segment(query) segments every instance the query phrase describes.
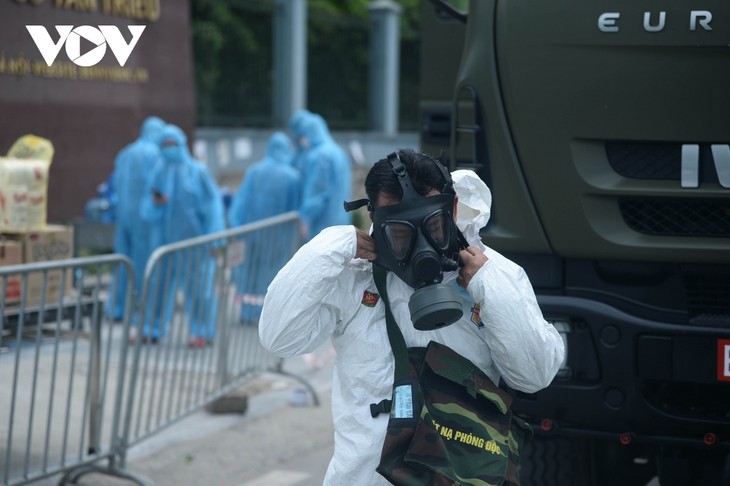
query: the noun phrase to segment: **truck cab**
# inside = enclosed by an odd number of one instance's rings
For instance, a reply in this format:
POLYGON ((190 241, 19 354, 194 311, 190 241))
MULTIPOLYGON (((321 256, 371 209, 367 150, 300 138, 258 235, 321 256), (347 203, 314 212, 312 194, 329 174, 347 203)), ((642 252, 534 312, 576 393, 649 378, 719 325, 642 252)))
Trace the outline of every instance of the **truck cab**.
POLYGON ((421 71, 421 149, 427 153, 448 152, 452 169, 472 169, 487 183, 493 194, 492 218, 481 233, 484 243, 521 265, 529 275, 546 319, 557 327, 567 344, 566 360, 551 386, 531 395, 515 392, 514 411, 532 423, 537 435, 522 469, 523 484, 643 485, 656 476, 661 485, 730 484, 730 52, 730 3, 713 0, 704 3, 618 0, 610 2, 472 0, 468 2, 423 1, 421 71))

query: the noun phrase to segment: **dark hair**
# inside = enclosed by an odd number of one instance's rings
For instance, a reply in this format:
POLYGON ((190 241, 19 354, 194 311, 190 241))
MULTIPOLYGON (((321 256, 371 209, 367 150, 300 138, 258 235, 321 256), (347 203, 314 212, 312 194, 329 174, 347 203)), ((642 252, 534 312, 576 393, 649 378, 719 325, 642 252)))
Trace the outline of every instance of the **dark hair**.
MULTIPOLYGON (((447 182, 443 174, 435 162, 435 158, 423 153, 419 153, 409 149, 401 149, 396 152, 406 169, 416 191, 424 196, 433 189, 443 192, 447 182)), ((383 195, 389 198, 400 200, 404 194, 390 163, 386 157, 375 163, 368 173, 365 180, 365 188, 367 196, 373 206, 376 204, 379 195, 383 195)))

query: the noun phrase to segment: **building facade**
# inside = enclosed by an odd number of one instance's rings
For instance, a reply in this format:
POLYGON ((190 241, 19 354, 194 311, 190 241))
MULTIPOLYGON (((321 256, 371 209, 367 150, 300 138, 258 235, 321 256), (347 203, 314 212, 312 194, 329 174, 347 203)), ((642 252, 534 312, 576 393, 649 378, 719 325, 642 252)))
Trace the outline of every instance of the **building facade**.
POLYGON ((195 123, 195 93, 192 54, 189 0, 0 0, 0 155, 4 155, 18 137, 29 133, 49 139, 54 143, 55 155, 50 170, 47 202, 49 222, 64 223, 82 215, 85 202, 96 194, 96 186, 111 174, 115 156, 120 149, 138 137, 141 123, 147 116, 155 115, 181 127, 192 142, 195 123))

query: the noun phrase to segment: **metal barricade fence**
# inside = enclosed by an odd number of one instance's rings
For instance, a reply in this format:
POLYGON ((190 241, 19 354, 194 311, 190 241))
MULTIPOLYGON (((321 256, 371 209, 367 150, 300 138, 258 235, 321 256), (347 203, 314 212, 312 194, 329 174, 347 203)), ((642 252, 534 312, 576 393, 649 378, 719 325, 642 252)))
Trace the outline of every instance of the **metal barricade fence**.
MULTIPOLYGON (((292 212, 225 231, 160 247, 152 255, 147 265, 135 332, 135 346, 130 378, 130 393, 126 395, 125 421, 121 439, 120 464, 124 468, 126 449, 232 391, 254 377, 268 371, 283 373, 281 360, 262 348, 258 335, 258 320, 265 293, 269 283, 300 246, 298 213, 292 212)), ((308 388, 316 404, 318 399, 312 386, 301 377, 290 375, 308 388)))
MULTIPOLYGON (((101 256, 0 267, 0 309, 2 316, 0 332, 0 483, 4 485, 24 484, 104 459, 113 460, 115 454, 113 439, 118 433, 122 410, 121 392, 124 386, 128 323, 110 326, 103 324, 104 301, 110 284, 114 285, 122 271, 132 272, 129 260, 120 255, 101 256)), ((127 308, 131 309, 131 299, 127 298, 127 308)), ((127 296, 132 294, 128 285, 127 296)))
POLYGON ((267 285, 300 245, 298 213, 293 212, 215 234, 159 247, 149 259, 140 298, 133 299, 134 271, 128 258, 115 254, 25 265, 0 267, 0 308, 3 318, 0 346, 0 384, 5 390, 0 396, 0 484, 10 486, 24 484, 62 473, 60 484, 76 481, 85 474, 93 472, 121 477, 144 485, 152 482, 125 469, 128 449, 265 372, 285 373, 308 388, 315 404, 320 403, 314 388, 305 380, 282 370, 282 360, 263 350, 258 337, 258 319, 267 285), (127 286, 124 320, 116 324, 104 319, 104 306, 114 304, 115 287, 127 286), (5 303, 9 287, 19 285, 22 290, 20 302, 5 303), (30 283, 41 290, 36 294, 29 293, 30 283))

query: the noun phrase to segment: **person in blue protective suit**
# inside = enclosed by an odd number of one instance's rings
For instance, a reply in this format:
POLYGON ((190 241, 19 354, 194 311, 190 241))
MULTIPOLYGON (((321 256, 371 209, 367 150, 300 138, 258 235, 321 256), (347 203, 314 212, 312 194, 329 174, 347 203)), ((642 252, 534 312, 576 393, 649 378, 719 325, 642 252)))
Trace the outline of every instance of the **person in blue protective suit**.
MULTIPOLYGON (((141 289, 145 266, 151 252, 149 224, 140 217, 140 207, 149 175, 152 169, 161 157, 160 149, 156 142, 165 125, 164 121, 157 117, 152 116, 145 119, 142 125, 139 138, 122 149, 115 159, 114 170, 109 179, 109 185, 113 186, 116 199, 116 222, 114 238, 114 252, 129 256, 134 269, 134 295, 138 296, 141 289)), ((119 276, 115 283, 113 297, 106 309, 107 316, 116 320, 122 320, 126 301, 127 283, 127 274, 122 267, 119 276)))
POLYGON ((305 149, 301 152, 299 165, 302 176, 302 202, 299 209, 303 227, 303 240, 308 241, 328 226, 350 224, 350 218, 343 209, 343 202, 350 198, 352 179, 351 163, 348 156, 330 135, 326 122, 322 117, 316 114, 304 115, 297 125, 295 134, 299 139, 303 138, 305 149))
MULTIPOLYGON (((219 189, 203 164, 193 158, 187 146, 187 138, 181 129, 173 125, 168 125, 163 129, 160 139, 162 158, 152 171, 141 210, 142 217, 154 225, 155 244, 165 245, 224 230, 225 226, 223 206, 219 189)), ((185 295, 186 320, 189 330, 189 343, 191 347, 202 347, 213 341, 217 312, 216 300, 213 296, 216 266, 214 245, 202 248, 198 246, 166 254, 160 261, 160 265, 152 275, 147 314, 145 318, 142 339, 154 342, 165 335, 171 316, 177 289, 181 289, 185 295)))
POLYGON ((117 197, 113 185, 113 173, 106 181, 97 186, 97 195, 86 202, 84 209, 85 220, 98 223, 114 223, 116 219, 116 211, 117 197))
MULTIPOLYGON (((252 165, 246 172, 245 176, 234 197, 227 215, 230 227, 239 226, 295 210, 299 207, 301 186, 299 173, 290 165, 293 154, 292 146, 289 137, 282 132, 276 132, 270 137, 264 159, 252 165)), ((246 254, 243 264, 236 268, 234 278, 238 291, 238 299, 241 303, 241 322, 254 323, 259 317, 264 295, 269 284, 280 268, 284 266, 291 254, 291 250, 296 234, 290 234, 290 226, 273 226, 242 235, 246 254)))
POLYGON ((295 151, 290 162, 291 166, 301 173, 301 164, 303 157, 303 155, 308 147, 308 141, 304 133, 303 127, 306 119, 315 115, 313 113, 305 109, 301 109, 296 112, 290 117, 289 124, 289 129, 293 135, 295 151))

